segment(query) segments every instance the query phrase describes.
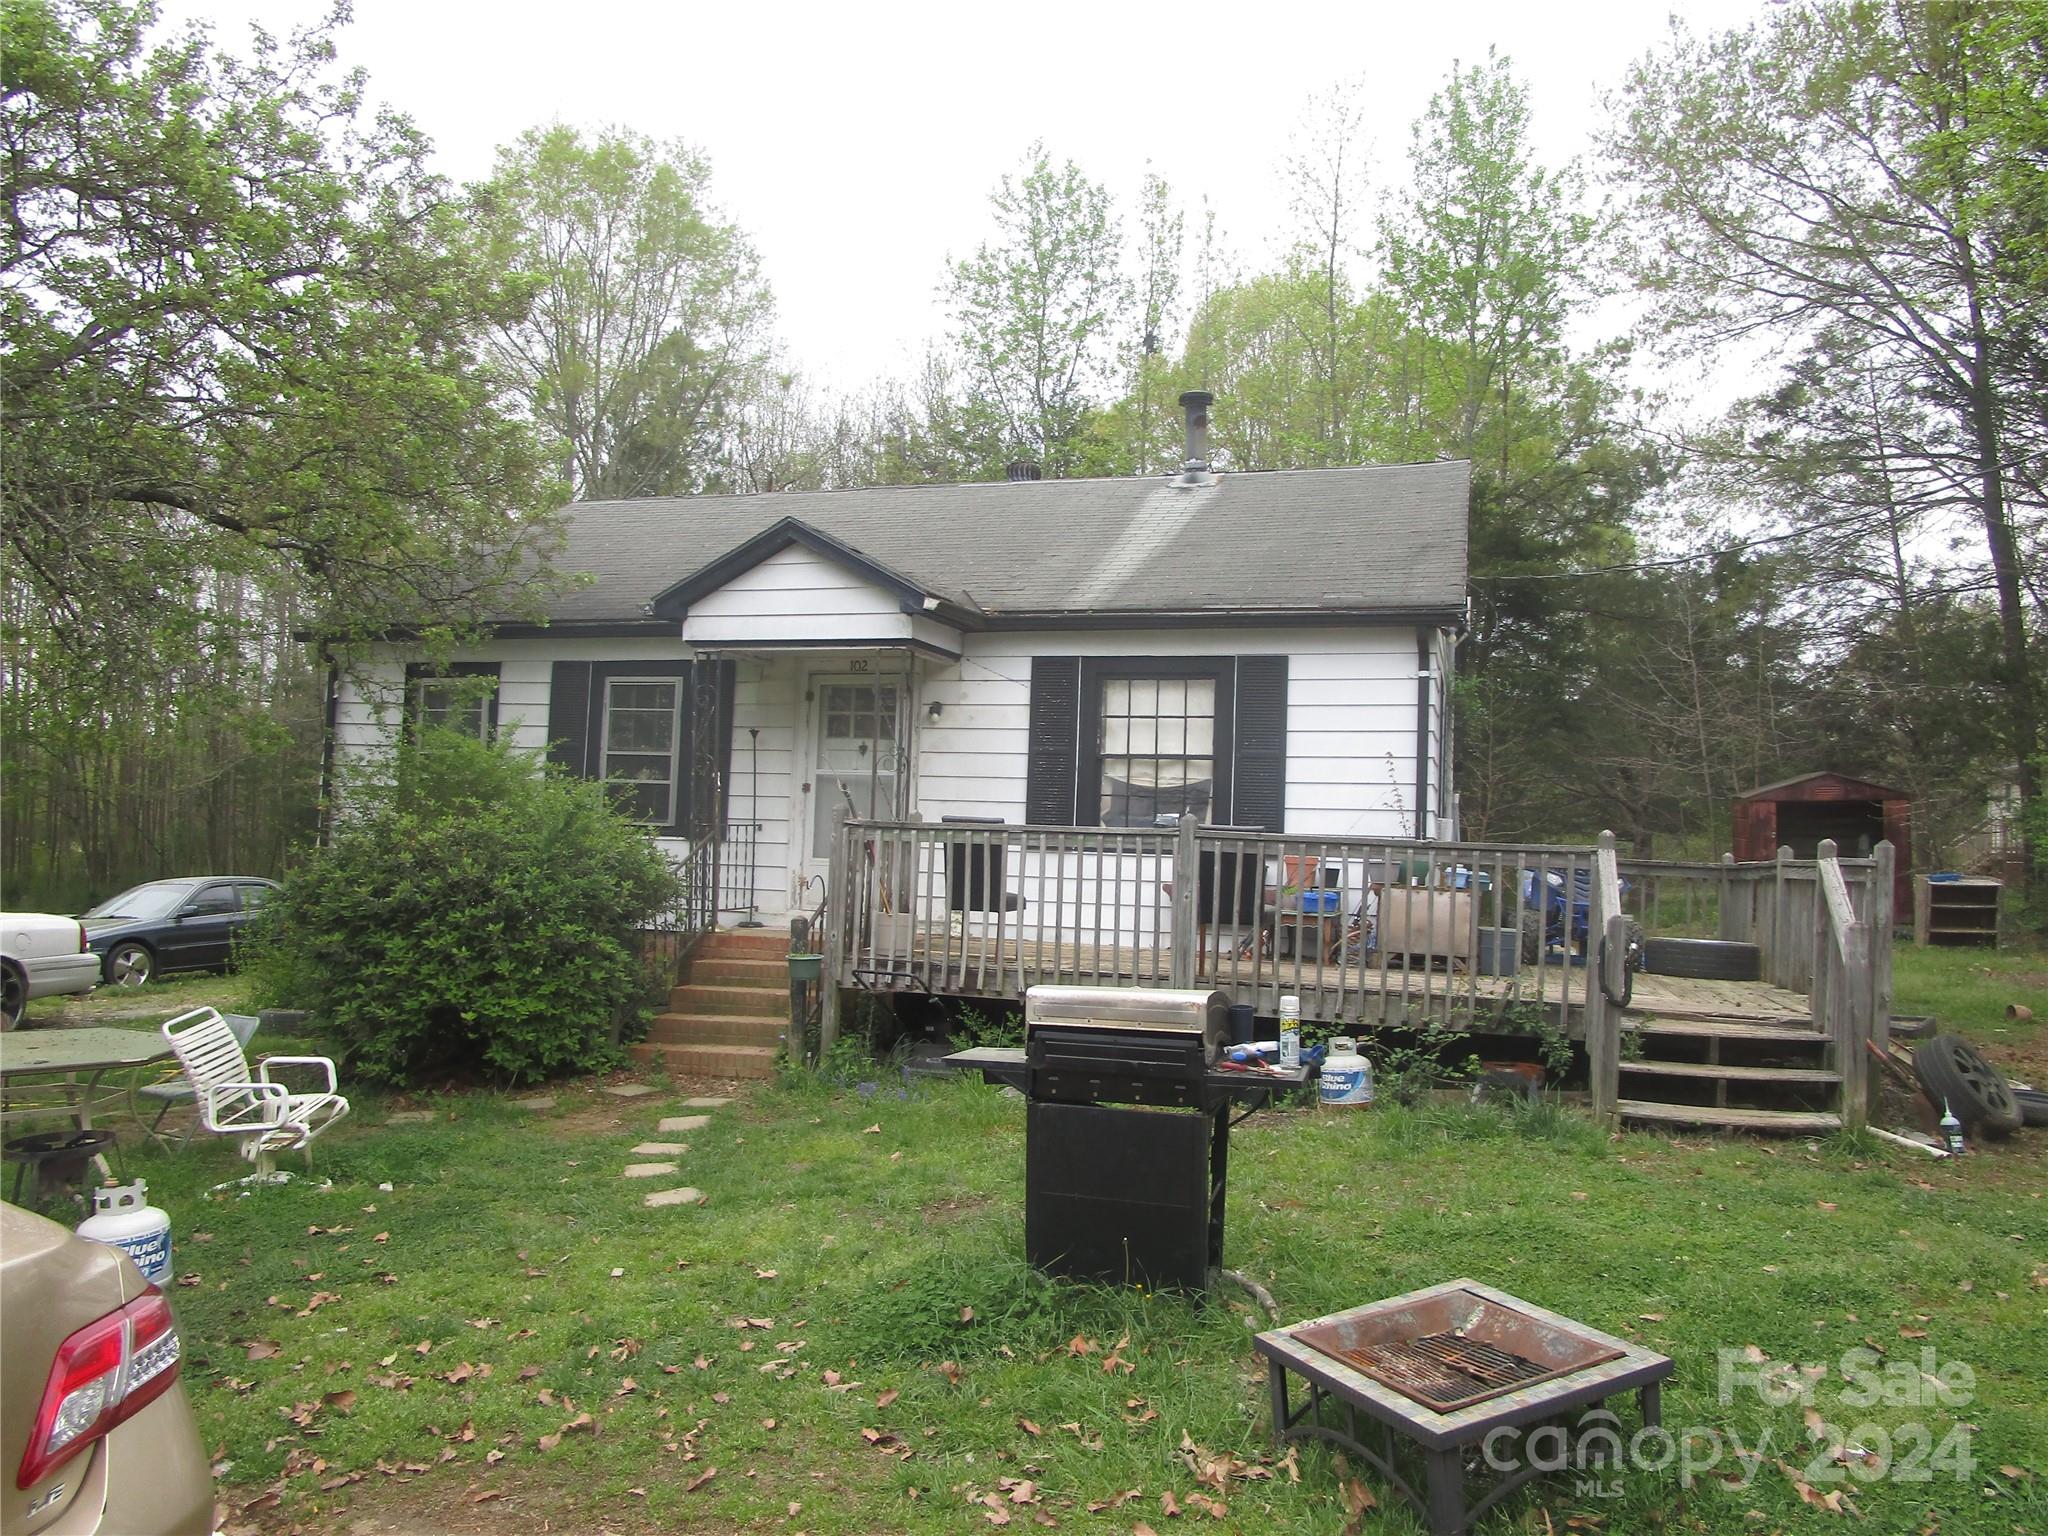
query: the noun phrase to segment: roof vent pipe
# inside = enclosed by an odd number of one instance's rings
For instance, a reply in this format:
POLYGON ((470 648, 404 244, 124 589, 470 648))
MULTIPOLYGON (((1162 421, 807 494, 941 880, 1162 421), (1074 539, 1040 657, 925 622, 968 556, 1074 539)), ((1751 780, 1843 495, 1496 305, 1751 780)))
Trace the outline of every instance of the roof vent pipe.
POLYGON ((1039 481, 1042 477, 1042 468, 1036 461, 1018 460, 1006 464, 1006 477, 1009 482, 1039 481))
POLYGON ((1208 412, 1214 398, 1208 391, 1190 391, 1180 394, 1179 401, 1185 416, 1184 471, 1191 476, 1205 474, 1210 468, 1207 438, 1209 421, 1208 412))

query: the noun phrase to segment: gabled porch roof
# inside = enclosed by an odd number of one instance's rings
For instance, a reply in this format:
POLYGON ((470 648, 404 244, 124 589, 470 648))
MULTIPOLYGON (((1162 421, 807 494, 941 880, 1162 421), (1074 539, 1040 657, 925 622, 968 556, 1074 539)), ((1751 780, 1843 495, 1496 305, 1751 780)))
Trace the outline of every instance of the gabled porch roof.
POLYGON ((794 517, 785 517, 710 561, 662 592, 649 607, 655 618, 681 622, 683 641, 700 650, 781 650, 811 648, 904 648, 955 660, 961 653, 963 629, 979 627, 983 615, 971 602, 912 579, 862 551, 794 517))

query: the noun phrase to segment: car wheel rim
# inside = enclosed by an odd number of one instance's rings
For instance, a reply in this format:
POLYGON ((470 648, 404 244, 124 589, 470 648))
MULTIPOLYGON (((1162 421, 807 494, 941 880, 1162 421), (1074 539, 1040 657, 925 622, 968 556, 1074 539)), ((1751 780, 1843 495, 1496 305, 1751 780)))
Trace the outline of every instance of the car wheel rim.
POLYGON ((122 949, 113 955, 110 964, 117 985, 132 987, 141 985, 149 979, 150 962, 148 955, 133 949, 122 949))
POLYGON ((1990 1074, 1987 1064, 1976 1058, 1959 1053, 1952 1059, 1958 1074, 1980 1103, 1996 1111, 2003 1111, 2011 1101, 2004 1084, 1990 1074))

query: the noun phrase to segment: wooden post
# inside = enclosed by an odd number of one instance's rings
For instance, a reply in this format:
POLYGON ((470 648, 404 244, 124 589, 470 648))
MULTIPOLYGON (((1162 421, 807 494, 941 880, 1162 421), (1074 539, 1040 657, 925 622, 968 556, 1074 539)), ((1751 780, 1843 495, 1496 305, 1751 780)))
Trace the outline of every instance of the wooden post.
POLYGON ((1734 854, 1725 851, 1721 858, 1721 871, 1717 879, 1718 902, 1718 933, 1721 940, 1731 942, 1740 941, 1743 937, 1739 927, 1740 918, 1735 907, 1735 883, 1733 878, 1734 854))
POLYGON ((1796 970, 1791 961, 1793 938, 1789 908, 1791 849, 1785 845, 1777 848, 1771 931, 1771 951, 1767 958, 1766 977, 1777 986, 1791 986, 1796 978, 1796 970))
POLYGON ((847 867, 848 829, 843 818, 836 823, 826 880, 824 954, 819 985, 823 988, 818 1053, 821 1060, 837 1042, 840 1020, 841 961, 847 950, 847 941, 852 925, 843 910, 853 904, 843 896, 855 884, 847 867))
MULTIPOLYGON (((1896 850, 1889 841, 1880 841, 1873 851, 1874 863, 1868 913, 1870 988, 1869 1038, 1880 1052, 1888 1051, 1890 1022, 1893 1006, 1892 960, 1895 922, 1895 878, 1896 850)), ((1873 1057, 1870 1061, 1869 1104, 1880 1104, 1884 1070, 1873 1057)))
MULTIPOLYGON (((1825 867, 1835 862, 1838 845, 1831 839, 1822 839, 1818 846, 1810 924, 1811 981, 1808 990, 1810 1013, 1814 1020, 1832 1032, 1830 1001, 1834 988, 1829 964, 1834 947, 1824 883, 1825 867)), ((1846 1077, 1850 1067, 1837 1060, 1832 1065, 1846 1077)), ((1833 1036, 1838 1051, 1842 1043, 1839 1036, 1833 1036)))
POLYGON ((1620 1010, 1607 1000, 1607 962, 1626 946, 1624 915, 1608 906, 1607 887, 1617 875, 1614 833, 1601 832, 1590 883, 1585 978, 1585 1027, 1592 1109, 1596 1123, 1612 1128, 1616 1123, 1619 1082, 1619 1038, 1620 1010))
POLYGON ((1185 812, 1179 819, 1173 859, 1173 890, 1170 975, 1173 988, 1190 989, 1195 985, 1198 956, 1197 925, 1199 864, 1196 816, 1185 812))
MULTIPOLYGON (((785 1041, 786 1053, 792 1061, 800 1064, 808 1058, 808 1044, 806 1027, 808 1011, 808 984, 798 980, 792 975, 789 979, 789 1023, 785 1041)), ((808 917, 791 917, 789 924, 789 952, 793 954, 807 952, 810 947, 810 923, 808 917)), ((829 956, 821 968, 817 987, 827 987, 830 962, 829 956)))

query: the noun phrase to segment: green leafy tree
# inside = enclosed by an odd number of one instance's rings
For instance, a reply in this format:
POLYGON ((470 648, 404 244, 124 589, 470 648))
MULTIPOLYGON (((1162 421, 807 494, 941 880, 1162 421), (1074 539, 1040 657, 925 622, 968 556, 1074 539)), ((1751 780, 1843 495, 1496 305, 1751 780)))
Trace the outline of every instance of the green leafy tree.
POLYGON ((638 952, 638 931, 678 898, 678 877, 659 847, 613 805, 602 785, 561 775, 530 754, 433 727, 351 782, 332 839, 298 870, 251 936, 259 991, 270 1002, 312 1010, 344 1049, 352 1072, 374 1081, 412 1086, 463 1071, 513 1084, 608 1065, 624 1032, 646 1018, 650 989, 638 952))
POLYGON ((1115 329, 1128 288, 1119 268, 1119 226, 1106 188, 1088 180, 1071 160, 1055 166, 1042 143, 1032 144, 1019 176, 1004 175, 990 198, 997 238, 950 265, 946 293, 965 381, 966 433, 975 446, 976 473, 997 475, 1005 458, 1020 455, 1038 460, 1050 476, 1069 474, 1081 467, 1089 412, 1100 404, 1114 359, 1115 329))
POLYGON ((152 47, 153 6, 109 0, 3 0, 0 14, 0 186, 11 235, 0 251, 0 414, 7 578, 40 612, 16 642, 87 689, 235 641, 233 615, 207 606, 203 588, 220 572, 254 573, 295 587, 307 626, 345 637, 396 624, 445 625, 511 602, 549 525, 537 511, 550 501, 529 431, 497 410, 475 346, 483 326, 517 313, 517 297, 471 262, 459 212, 425 164, 429 145, 402 117, 365 113, 362 75, 334 75, 331 23, 280 42, 259 32, 251 59, 229 57, 197 29, 152 47))
POLYGON ((0 256, 0 621, 6 657, 0 715, 9 763, 0 797, 10 895, 68 908, 123 881, 203 866, 275 870, 287 839, 302 830, 319 756, 319 679, 294 632, 318 631, 338 650, 397 625, 445 635, 487 613, 529 611, 557 500, 531 430, 499 409, 477 338, 524 302, 477 263, 451 191, 425 168, 430 146, 403 117, 366 107, 363 75, 336 71, 333 20, 282 40, 258 32, 247 58, 221 51, 202 29, 160 35, 154 6, 110 0, 0 0, 0 198, 9 228, 0 256))
POLYGON ((484 241, 505 282, 531 293, 531 308, 496 330, 494 352, 522 406, 562 445, 564 477, 584 500, 720 490, 729 434, 767 372, 766 330, 773 308, 751 244, 710 203, 710 166, 702 155, 680 143, 662 143, 624 129, 608 128, 589 138, 575 128, 559 125, 529 131, 499 154, 493 179, 471 190, 484 241))
POLYGON ((1384 364, 1381 443, 1408 459, 1442 453, 1472 459, 1473 485, 1469 552, 1473 618, 1459 657, 1468 682, 1460 695, 1457 745, 1468 832, 1490 836, 1532 835, 1552 823, 1558 765, 1569 762, 1592 613, 1584 574, 1633 558, 1633 510, 1662 474, 1656 457, 1626 425, 1627 400, 1613 378, 1611 349, 1573 356, 1565 332, 1588 296, 1582 274, 1594 257, 1598 234, 1575 169, 1546 169, 1532 151, 1527 94, 1505 59, 1490 54, 1485 64, 1456 67, 1414 128, 1409 155, 1410 186, 1380 232, 1386 289, 1405 325, 1384 364))
POLYGON ((2037 260, 2042 158, 2037 127, 2043 71, 2039 6, 1835 0, 1783 9, 1766 22, 1701 39, 1677 27, 1669 44, 1632 70, 1607 145, 1633 186, 1628 222, 1637 237, 1635 266, 1669 330, 1693 356, 1714 355, 1733 337, 1767 338, 1796 357, 1832 344, 1867 353, 1892 389, 1905 390, 1925 408, 1913 431, 1915 450, 1973 526, 1999 612, 2000 729, 2027 805, 2039 795, 2040 681, 2030 660, 2029 550, 2041 537, 2040 462, 2048 447, 2040 342, 2048 301, 2037 260))

